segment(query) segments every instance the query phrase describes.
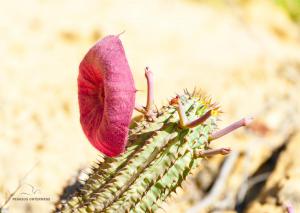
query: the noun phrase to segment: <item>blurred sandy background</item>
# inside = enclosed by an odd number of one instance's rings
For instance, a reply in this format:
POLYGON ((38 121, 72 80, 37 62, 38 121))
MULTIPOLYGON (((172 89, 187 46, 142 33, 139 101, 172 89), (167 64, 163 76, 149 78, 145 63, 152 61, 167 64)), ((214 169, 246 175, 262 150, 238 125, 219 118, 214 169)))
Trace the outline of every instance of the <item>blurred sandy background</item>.
MULTIPOLYGON (((97 157, 97 153, 84 136, 79 123, 77 96, 77 82, 78 66, 85 53, 97 40, 109 34, 116 34, 126 31, 121 37, 134 77, 137 89, 143 90, 137 96, 138 103, 145 103, 146 93, 146 81, 144 77, 144 66, 150 66, 155 74, 155 100, 159 106, 176 93, 185 88, 191 90, 195 87, 200 88, 220 103, 224 112, 220 126, 224 126, 228 123, 247 115, 256 116, 256 122, 246 130, 242 130, 219 141, 215 146, 230 146, 239 153, 229 177, 223 179, 223 187, 204 211, 275 212, 285 212, 285 205, 289 203, 300 212, 300 162, 297 158, 300 146, 299 125, 300 41, 299 24, 293 15, 274 1, 233 1, 169 0, 163 1, 153 0, 145 1, 131 0, 127 1, 91 0, 51 0, 4 1, 0 0, 0 169, 0 207, 21 183, 21 187, 13 197, 17 197, 26 192, 31 196, 49 197, 51 201, 18 201, 11 199, 2 211, 9 212, 50 212, 63 188, 79 169, 86 168, 97 157), (246 197, 245 186, 258 175, 264 175, 253 196, 246 197), (39 190, 37 194, 32 194, 31 187, 39 190), (23 179, 24 175, 35 165, 34 169, 23 179)), ((168 212, 183 212, 198 204, 207 195, 217 179, 224 157, 204 161, 205 165, 190 178, 178 195, 168 201, 164 208, 168 212)))

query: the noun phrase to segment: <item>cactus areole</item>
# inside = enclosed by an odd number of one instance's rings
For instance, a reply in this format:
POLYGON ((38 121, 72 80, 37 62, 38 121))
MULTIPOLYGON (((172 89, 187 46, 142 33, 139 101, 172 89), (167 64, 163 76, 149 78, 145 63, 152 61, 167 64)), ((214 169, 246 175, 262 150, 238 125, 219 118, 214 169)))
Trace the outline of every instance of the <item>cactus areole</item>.
POLYGON ((107 36, 95 44, 88 52, 80 63, 78 79, 78 94, 80 113, 80 121, 84 132, 91 144, 98 150, 107 156, 112 157, 119 155, 124 151, 127 142, 128 128, 130 123, 135 101, 135 89, 133 77, 125 55, 124 49, 118 36, 107 36))

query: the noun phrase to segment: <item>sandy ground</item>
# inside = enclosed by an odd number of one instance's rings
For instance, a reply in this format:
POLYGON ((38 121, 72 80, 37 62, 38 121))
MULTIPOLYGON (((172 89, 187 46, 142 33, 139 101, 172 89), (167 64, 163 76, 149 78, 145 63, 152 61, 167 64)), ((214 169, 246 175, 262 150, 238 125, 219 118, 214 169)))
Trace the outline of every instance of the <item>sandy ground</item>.
MULTIPOLYGON (((146 82, 144 78, 144 66, 150 66, 155 74, 155 88, 156 102, 159 106, 182 89, 187 88, 191 90, 196 86, 209 94, 222 105, 224 113, 222 125, 248 115, 253 115, 264 121, 274 132, 282 126, 284 120, 293 124, 292 129, 296 126, 299 110, 298 93, 300 57, 299 27, 292 22, 283 11, 267 1, 254 1, 242 7, 230 3, 205 4, 201 1, 155 1, 110 1, 30 0, 24 2, 14 1, 0 1, 0 62, 0 202, 3 203, 22 181, 22 186, 15 195, 16 198, 29 192, 29 197, 47 197, 51 201, 21 201, 11 200, 6 207, 10 212, 49 212, 63 187, 72 176, 76 175, 77 170, 85 167, 95 160, 98 154, 83 135, 79 122, 76 80, 80 61, 90 46, 105 35, 127 31, 121 36, 134 77, 137 89, 143 90, 137 94, 137 102, 145 103, 146 82), (265 112, 272 111, 274 106, 279 104, 278 111, 268 116, 265 112), (29 175, 22 179, 26 173, 31 170, 29 175)), ((224 139, 224 145, 220 143, 216 146, 232 145, 233 149, 245 149, 244 141, 253 141, 253 135, 245 130, 224 139)), ((173 212, 183 212, 183 209, 174 208, 173 212)))

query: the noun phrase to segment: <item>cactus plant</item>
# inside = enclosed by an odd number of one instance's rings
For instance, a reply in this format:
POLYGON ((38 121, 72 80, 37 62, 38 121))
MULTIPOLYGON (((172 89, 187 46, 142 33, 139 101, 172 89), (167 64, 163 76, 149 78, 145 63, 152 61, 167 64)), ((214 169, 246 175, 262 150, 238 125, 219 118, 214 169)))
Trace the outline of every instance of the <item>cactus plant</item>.
MULTIPOLYGON (((125 152, 113 158, 120 150, 111 152, 105 150, 104 154, 109 153, 93 166, 86 180, 78 190, 57 206, 57 212, 152 212, 158 209, 163 202, 177 189, 191 172, 195 168, 201 163, 200 159, 217 154, 230 154, 230 148, 209 149, 210 142, 240 127, 248 124, 252 120, 246 118, 232 124, 221 130, 217 131, 217 122, 221 112, 218 106, 209 98, 195 90, 191 94, 185 89, 183 94, 177 96, 159 110, 154 109, 153 92, 153 78, 151 70, 147 67, 145 73, 148 85, 148 95, 146 107, 136 105, 135 109, 144 115, 142 119, 132 122, 126 141, 127 146, 125 152)), ((106 141, 109 146, 114 146, 110 141, 106 141)), ((91 124, 85 124, 90 128, 92 128, 91 124)), ((132 113, 126 111, 128 116, 132 113)), ((104 150, 100 146, 99 151, 104 150)), ((89 132, 84 133, 89 136, 89 132)))
MULTIPOLYGON (((201 162, 202 157, 216 153, 225 154, 229 153, 227 149, 222 149, 210 150, 208 146, 217 127, 218 116, 220 113, 219 109, 213 109, 211 115, 204 123, 192 128, 182 128, 177 124, 180 122, 179 113, 177 113, 176 106, 170 105, 162 107, 155 121, 149 121, 145 118, 140 121, 133 124, 130 129, 128 142, 129 142, 126 152, 115 158, 106 157, 93 168, 87 179, 81 189, 62 205, 58 211, 67 212, 141 212, 154 211, 159 208, 160 204, 177 189, 191 172, 193 168, 197 167, 201 162)), ((196 92, 191 94, 187 92, 179 97, 189 119, 194 119, 202 116, 214 106, 208 99, 196 92)), ((235 128, 247 124, 245 119, 230 126, 235 128)))

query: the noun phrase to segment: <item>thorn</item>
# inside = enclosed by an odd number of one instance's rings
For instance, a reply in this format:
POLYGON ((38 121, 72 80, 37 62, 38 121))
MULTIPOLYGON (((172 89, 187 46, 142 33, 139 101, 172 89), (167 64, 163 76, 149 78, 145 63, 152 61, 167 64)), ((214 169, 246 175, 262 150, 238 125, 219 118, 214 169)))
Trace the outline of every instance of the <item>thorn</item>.
POLYGON ((189 96, 187 97, 190 98, 190 94, 187 88, 185 88, 184 91, 185 95, 189 96))
POLYGON ((155 109, 156 111, 154 112, 159 113, 159 110, 157 105, 155 103, 155 109))
POLYGON ((143 114, 145 113, 145 111, 144 107, 138 104, 136 104, 134 109, 139 112, 143 114))
POLYGON ((184 143, 187 143, 188 142, 188 138, 186 137, 183 138, 184 143))
POLYGON ((203 150, 196 152, 196 157, 208 157, 213 156, 218 154, 225 155, 229 154, 231 152, 231 148, 219 148, 217 149, 203 150))
POLYGON ((158 136, 159 134, 158 130, 157 132, 156 130, 154 133, 153 131, 153 136, 158 136))
POLYGON ((209 141, 211 141, 219 138, 225 135, 230 133, 235 130, 243 126, 248 126, 253 120, 253 118, 252 117, 248 117, 240 120, 231 124, 223 129, 220 130, 211 134, 210 138, 209 136, 209 141))
POLYGON ((191 153, 192 156, 195 154, 194 149, 190 148, 192 147, 187 147, 186 150, 191 153))
POLYGON ((194 87, 192 94, 193 98, 195 96, 196 92, 196 87, 194 87))
POLYGON ((117 37, 119 37, 127 31, 123 30, 121 33, 117 34, 117 37))
POLYGON ((187 89, 187 92, 190 99, 191 97, 191 95, 189 91, 187 89))
POLYGON ((136 89, 135 92, 143 92, 145 90, 136 89))

